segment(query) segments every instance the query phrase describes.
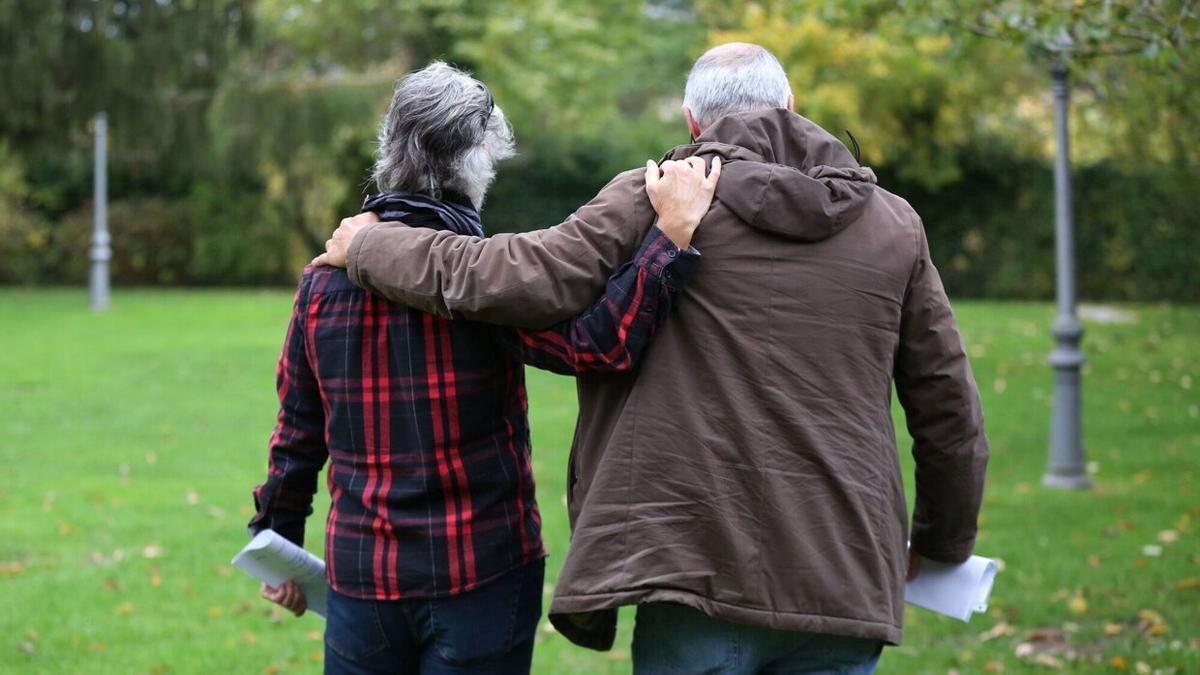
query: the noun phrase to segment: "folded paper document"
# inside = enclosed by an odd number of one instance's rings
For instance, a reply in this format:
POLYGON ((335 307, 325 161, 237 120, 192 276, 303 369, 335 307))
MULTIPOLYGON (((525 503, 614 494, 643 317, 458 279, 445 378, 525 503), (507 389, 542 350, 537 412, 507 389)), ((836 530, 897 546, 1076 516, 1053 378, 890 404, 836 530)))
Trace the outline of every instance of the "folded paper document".
POLYGON ((972 613, 986 611, 987 603, 998 569, 996 561, 978 556, 973 556, 962 564, 948 564, 921 558, 919 575, 906 585, 906 602, 967 622, 972 613))
POLYGON ((327 585, 325 573, 325 562, 268 528, 258 533, 232 560, 233 565, 271 586, 276 587, 288 580, 294 580, 304 592, 308 610, 325 618, 327 602, 327 585))

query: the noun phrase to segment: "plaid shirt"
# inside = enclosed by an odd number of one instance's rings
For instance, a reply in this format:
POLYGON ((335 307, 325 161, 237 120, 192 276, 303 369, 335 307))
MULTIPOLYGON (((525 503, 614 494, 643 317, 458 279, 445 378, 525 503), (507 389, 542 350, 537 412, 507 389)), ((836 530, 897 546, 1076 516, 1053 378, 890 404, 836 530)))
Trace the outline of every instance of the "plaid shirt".
POLYGON ((543 331, 529 331, 443 318, 388 303, 352 285, 344 270, 327 267, 306 268, 296 296, 293 313, 277 370, 277 388, 281 406, 271 439, 268 479, 254 490, 257 513, 249 524, 252 533, 268 527, 301 545, 321 466, 331 457, 326 483, 333 499, 325 530, 328 582, 337 592, 358 598, 389 599, 454 596, 545 556, 532 474, 523 362, 562 373, 632 369, 697 263, 698 253, 679 251, 661 231, 653 227, 633 261, 612 276, 601 299, 578 317, 543 331))

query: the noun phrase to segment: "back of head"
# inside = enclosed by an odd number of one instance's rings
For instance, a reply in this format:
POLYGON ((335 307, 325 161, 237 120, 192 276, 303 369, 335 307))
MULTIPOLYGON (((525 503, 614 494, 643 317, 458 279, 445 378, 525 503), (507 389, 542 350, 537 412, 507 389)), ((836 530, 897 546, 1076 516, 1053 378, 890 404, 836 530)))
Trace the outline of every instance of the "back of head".
POLYGON ((791 93, 786 74, 780 63, 771 52, 761 46, 747 43, 728 43, 710 49, 696 61, 688 77, 683 104, 690 110, 694 121, 702 128, 709 126, 719 118, 727 115, 766 109, 786 107, 791 93))
POLYGON ((495 105, 488 88, 469 74, 436 60, 424 68, 409 74, 398 82, 389 108, 379 129, 377 159, 374 169, 374 178, 379 190, 421 193, 440 199, 445 189, 463 193, 479 208, 488 187, 495 174, 494 163, 513 154, 513 135, 501 109, 495 105))

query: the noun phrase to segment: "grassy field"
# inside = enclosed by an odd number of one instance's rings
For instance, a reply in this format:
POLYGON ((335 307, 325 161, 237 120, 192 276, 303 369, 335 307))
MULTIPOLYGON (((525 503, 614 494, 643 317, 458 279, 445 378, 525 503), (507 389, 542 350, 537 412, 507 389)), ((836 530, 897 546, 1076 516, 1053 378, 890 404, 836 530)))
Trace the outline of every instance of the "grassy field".
MULTIPOLYGON (((273 371, 291 302, 287 291, 118 292, 107 315, 90 315, 82 291, 0 290, 0 456, 9 470, 0 491, 0 673, 212 673, 320 672, 322 620, 285 617, 257 597, 257 584, 227 565, 244 540, 252 487, 265 476, 266 442, 274 417, 273 371)), ((1195 486, 1200 457, 1200 309, 1124 306, 1131 323, 1088 323, 1084 434, 1095 486, 1090 493, 1048 491, 1042 487, 1052 380, 1045 364, 1053 311, 1046 305, 961 302, 956 306, 984 398, 993 453, 978 550, 1004 561, 990 612, 966 625, 910 609, 904 646, 886 650, 881 673, 1068 672, 1200 673, 1200 499, 1195 486)), ((532 372, 530 382, 536 470, 550 558, 548 591, 568 545, 562 478, 576 408, 571 380, 532 372)), ((584 652, 543 627, 536 654, 535 673, 628 673, 631 612, 624 613, 617 648, 609 654, 584 652)), ((308 547, 321 551, 321 527, 311 526, 308 547)))

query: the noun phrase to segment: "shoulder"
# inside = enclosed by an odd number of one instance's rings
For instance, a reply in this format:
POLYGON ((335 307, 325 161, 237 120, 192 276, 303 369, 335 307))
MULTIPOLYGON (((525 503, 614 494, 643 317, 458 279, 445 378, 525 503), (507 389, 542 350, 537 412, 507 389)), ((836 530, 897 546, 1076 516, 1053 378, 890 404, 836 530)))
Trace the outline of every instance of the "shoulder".
POLYGON ((329 266, 317 266, 307 265, 303 271, 298 288, 298 299, 305 303, 314 295, 320 295, 342 291, 361 290, 351 282, 345 269, 329 266))
POLYGON ((595 199, 609 201, 615 199, 630 202, 640 198, 648 203, 645 191, 645 167, 623 171, 615 176, 600 190, 595 199))

